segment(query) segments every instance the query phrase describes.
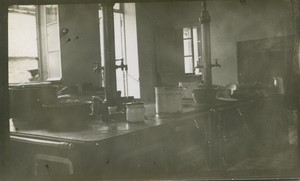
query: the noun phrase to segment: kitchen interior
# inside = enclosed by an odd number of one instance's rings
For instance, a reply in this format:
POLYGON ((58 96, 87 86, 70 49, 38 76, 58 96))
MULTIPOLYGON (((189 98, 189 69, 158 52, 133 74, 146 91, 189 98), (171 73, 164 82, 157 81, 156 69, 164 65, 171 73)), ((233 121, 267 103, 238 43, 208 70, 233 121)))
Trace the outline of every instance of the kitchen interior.
POLYGON ((185 1, 110 1, 92 0, 88 2, 68 1, 53 3, 25 0, 20 4, 12 0, 5 8, 1 21, 8 36, 1 44, 1 68, 1 88, 1 129, 1 146, 6 145, 0 153, 6 179, 19 180, 23 178, 64 180, 107 179, 242 179, 299 178, 299 122, 300 84, 299 29, 300 5, 298 0, 219 0, 185 1))

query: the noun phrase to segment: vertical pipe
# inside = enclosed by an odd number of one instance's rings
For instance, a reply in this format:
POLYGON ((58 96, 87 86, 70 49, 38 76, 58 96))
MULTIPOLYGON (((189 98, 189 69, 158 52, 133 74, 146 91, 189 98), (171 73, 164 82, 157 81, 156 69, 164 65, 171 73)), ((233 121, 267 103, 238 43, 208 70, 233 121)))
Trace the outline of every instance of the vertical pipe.
POLYGON ((116 93, 117 89, 116 80, 115 56, 115 50, 114 29, 114 18, 113 9, 114 3, 111 2, 101 3, 103 15, 103 26, 104 48, 104 68, 105 84, 105 88, 106 100, 108 105, 112 105, 116 104, 116 93))
POLYGON ((9 132, 9 112, 8 107, 9 103, 8 94, 8 5, 3 3, 0 7, 0 63, 0 180, 4 180, 6 172, 5 171, 7 168, 6 161, 8 157, 7 152, 8 154, 9 132))
POLYGON ((203 75, 204 73, 204 83, 206 87, 211 87, 212 85, 212 81, 211 62, 211 53, 210 34, 210 17, 208 12, 206 9, 206 1, 204 0, 203 3, 203 9, 201 13, 200 20, 201 24, 201 28, 202 32, 201 31, 202 47, 202 55, 204 70, 203 75))

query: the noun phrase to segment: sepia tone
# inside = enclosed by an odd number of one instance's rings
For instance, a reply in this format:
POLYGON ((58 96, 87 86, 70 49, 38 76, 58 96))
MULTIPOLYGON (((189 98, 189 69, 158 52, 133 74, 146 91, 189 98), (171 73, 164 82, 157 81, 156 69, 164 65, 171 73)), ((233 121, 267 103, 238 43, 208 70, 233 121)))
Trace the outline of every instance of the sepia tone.
POLYGON ((300 88, 299 15, 300 2, 296 0, 201 0, 197 1, 103 0, 40 0, 2 0, 0 8, 0 175, 0 180, 50 180, 163 179, 231 180, 252 179, 296 179, 300 177, 299 163, 299 131, 300 88))

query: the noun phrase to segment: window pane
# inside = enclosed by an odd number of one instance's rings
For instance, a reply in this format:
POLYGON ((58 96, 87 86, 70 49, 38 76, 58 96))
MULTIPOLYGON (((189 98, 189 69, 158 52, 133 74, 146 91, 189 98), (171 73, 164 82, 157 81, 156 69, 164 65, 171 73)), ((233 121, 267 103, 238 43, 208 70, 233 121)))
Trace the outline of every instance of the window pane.
POLYGON ((57 22, 58 20, 58 5, 46 5, 46 24, 49 24, 53 22, 57 22))
POLYGON ((38 69, 38 60, 36 59, 31 58, 27 57, 10 57, 9 60, 9 83, 20 83, 29 82, 32 77, 29 71, 27 70, 38 69))
POLYGON ((51 79, 57 79, 61 78, 61 68, 60 55, 60 51, 55 51, 53 52, 49 52, 48 55, 48 77, 51 79))
POLYGON ((184 40, 186 38, 191 38, 191 28, 183 28, 183 36, 184 40))
POLYGON ((194 27, 193 30, 193 45, 194 51, 193 49, 194 53, 193 57, 194 59, 194 63, 196 66, 198 59, 199 56, 198 51, 198 42, 197 44, 198 40, 197 27, 194 27))
POLYGON ((193 58, 191 57, 186 57, 184 58, 185 68, 185 73, 193 73, 193 58))
MULTIPOLYGON (((33 69, 38 69, 38 60, 37 58, 38 54, 37 41, 36 22, 36 18, 33 14, 16 12, 13 11, 8 13, 8 37, 9 69, 8 67, 9 73, 9 83, 14 83, 29 82, 31 76, 28 70, 33 69)), ((32 8, 35 6, 22 6, 22 8, 32 8)), ((14 6, 9 8, 14 8, 14 6)))
POLYGON ((188 40, 184 40, 184 56, 192 56, 192 40, 190 39, 186 39, 188 40))
POLYGON ((120 10, 120 3, 115 3, 113 9, 118 10, 120 10))
POLYGON ((19 13, 24 14, 31 15, 35 15, 35 9, 36 9, 35 5, 13 5, 8 8, 9 12, 19 13))
POLYGON ((123 44, 122 41, 122 21, 121 23, 122 19, 122 14, 118 13, 114 13, 114 20, 115 36, 115 58, 117 59, 121 59, 123 58, 122 45, 123 44))
POLYGON ((61 49, 60 48, 60 44, 59 46, 60 43, 59 32, 59 27, 58 23, 53 23, 55 24, 48 25, 46 29, 47 33, 47 39, 48 47, 48 51, 52 51, 61 49))
MULTIPOLYGON (((103 38, 104 40, 103 29, 103 17, 102 10, 100 10, 98 11, 99 17, 99 28, 100 40, 100 44, 101 60, 101 66, 104 66, 104 45, 103 38)), ((104 86, 104 83, 103 84, 104 86)))
POLYGON ((20 8, 30 9, 34 10, 35 9, 35 5, 16 5, 20 8))

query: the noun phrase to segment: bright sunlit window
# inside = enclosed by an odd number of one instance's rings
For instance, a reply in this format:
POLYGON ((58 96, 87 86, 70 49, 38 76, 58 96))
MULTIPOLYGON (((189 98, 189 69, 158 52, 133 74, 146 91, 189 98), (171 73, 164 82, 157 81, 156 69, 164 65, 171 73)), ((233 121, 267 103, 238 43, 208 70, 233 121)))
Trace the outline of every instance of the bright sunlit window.
POLYGON ((40 6, 28 5, 26 6, 16 5, 9 8, 8 28, 9 36, 9 83, 14 83, 37 82, 46 80, 48 81, 55 80, 60 80, 62 75, 61 70, 60 45, 58 13, 58 5, 50 5, 40 6))
POLYGON ((8 26, 9 52, 9 83, 16 83, 29 82, 32 77, 29 71, 33 69, 38 69, 38 53, 37 38, 36 7, 32 5, 23 6, 19 5, 9 7, 8 22, 8 26))
POLYGON ((199 67, 201 63, 201 39, 200 32, 201 34, 200 28, 196 27, 184 27, 183 30, 183 37, 184 57, 184 66, 185 74, 201 74, 202 70, 199 67))
MULTIPOLYGON (((125 53, 125 49, 124 20, 124 13, 122 4, 118 3, 117 2, 114 6, 114 25, 115 33, 114 31, 115 37, 115 53, 116 65, 120 65, 123 61, 123 64, 127 64, 126 56, 125 53)), ((127 71, 123 70, 119 69, 116 69, 117 87, 117 89, 121 91, 123 96, 128 94, 128 89, 127 80, 128 82, 127 75, 127 71)), ((101 52, 101 64, 103 68, 104 62, 104 48, 103 50, 104 45, 103 38, 104 40, 103 30, 102 32, 103 26, 103 17, 101 7, 100 5, 99 14, 100 38, 101 52)), ((101 84, 105 85, 104 82, 101 84)), ((104 77, 104 74, 101 76, 104 77)), ((104 71, 101 72, 104 73, 104 71)))

